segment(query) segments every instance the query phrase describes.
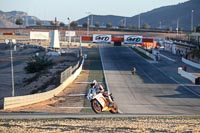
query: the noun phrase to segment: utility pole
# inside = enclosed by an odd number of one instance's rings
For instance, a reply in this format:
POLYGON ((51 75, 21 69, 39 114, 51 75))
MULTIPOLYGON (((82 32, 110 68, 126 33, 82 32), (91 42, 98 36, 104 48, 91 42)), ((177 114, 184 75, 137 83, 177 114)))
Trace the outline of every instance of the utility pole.
POLYGON ((192 10, 191 13, 191 31, 192 33, 194 29, 193 28, 193 19, 194 15, 193 17, 194 13, 194 10, 192 10))
POLYGON ((140 29, 140 13, 138 16, 138 29, 140 29))
POLYGON ((13 44, 17 43, 16 42, 16 40, 15 39, 9 40, 7 39, 5 40, 6 44, 10 44, 10 49, 11 63, 11 79, 12 89, 12 93, 11 93, 14 98, 15 95, 15 91, 14 78, 14 73, 13 60, 13 44))
POLYGON ((160 29, 162 29, 162 21, 160 21, 160 29))
POLYGON ((177 20, 177 29, 176 27, 177 34, 178 36, 179 28, 179 17, 177 20))
POLYGON ((89 17, 91 13, 90 12, 86 12, 86 14, 88 14, 87 27, 87 37, 89 34, 89 30, 90 22, 88 21, 90 21, 89 17))
POLYGON ((91 26, 93 26, 93 15, 91 13, 91 26))
POLYGON ((124 29, 126 26, 126 16, 124 19, 124 29))
POLYGON ((9 42, 11 43, 11 50, 10 48, 11 52, 10 51, 11 55, 11 70, 12 84, 12 96, 15 96, 15 92, 14 81, 14 75, 13 62, 13 53, 12 46, 13 42, 9 42))
POLYGON ((70 29, 70 24, 71 22, 69 16, 68 18, 68 30, 69 34, 68 43, 71 44, 71 40, 70 29))
POLYGON ((87 27, 87 37, 89 34, 89 17, 88 15, 87 27))

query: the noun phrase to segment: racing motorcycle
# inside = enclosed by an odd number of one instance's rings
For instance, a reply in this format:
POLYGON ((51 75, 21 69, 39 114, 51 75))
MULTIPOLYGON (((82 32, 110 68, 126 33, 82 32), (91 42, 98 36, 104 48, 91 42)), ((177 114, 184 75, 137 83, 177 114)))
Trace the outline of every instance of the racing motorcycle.
POLYGON ((94 88, 90 88, 87 95, 87 99, 91 102, 91 106, 93 110, 95 113, 99 113, 103 112, 108 111, 114 114, 117 113, 118 113, 118 108, 115 102, 114 102, 112 94, 108 94, 108 99, 109 97, 111 102, 112 101, 113 106, 110 107, 109 105, 109 101, 104 97, 102 93, 97 93, 96 89, 94 88))

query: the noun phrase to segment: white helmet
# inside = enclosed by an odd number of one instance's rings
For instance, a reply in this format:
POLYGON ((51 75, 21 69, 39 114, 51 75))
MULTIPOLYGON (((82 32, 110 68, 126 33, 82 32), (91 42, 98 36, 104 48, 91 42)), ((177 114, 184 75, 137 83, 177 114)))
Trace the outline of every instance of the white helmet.
POLYGON ((92 80, 90 84, 91 87, 94 87, 97 83, 97 81, 96 80, 92 80))

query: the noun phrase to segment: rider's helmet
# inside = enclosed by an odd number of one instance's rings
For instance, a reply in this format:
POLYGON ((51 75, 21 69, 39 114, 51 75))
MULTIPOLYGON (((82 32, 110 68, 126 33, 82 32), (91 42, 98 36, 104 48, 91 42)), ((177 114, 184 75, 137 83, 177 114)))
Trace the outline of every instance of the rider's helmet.
POLYGON ((92 80, 90 84, 91 87, 93 88, 97 83, 97 81, 96 80, 92 80))

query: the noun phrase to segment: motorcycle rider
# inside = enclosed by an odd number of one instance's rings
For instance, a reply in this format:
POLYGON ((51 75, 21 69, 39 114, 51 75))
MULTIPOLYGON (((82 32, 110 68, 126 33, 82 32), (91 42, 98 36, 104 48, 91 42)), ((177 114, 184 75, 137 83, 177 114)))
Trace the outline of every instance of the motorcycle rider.
POLYGON ((131 71, 133 75, 136 73, 136 68, 134 67, 133 66, 131 71))
POLYGON ((103 86, 96 81, 97 80, 92 80, 90 86, 91 84, 91 87, 96 89, 97 93, 103 93, 101 94, 105 97, 108 102, 108 107, 110 107, 110 108, 114 106, 113 102, 110 98, 108 92, 104 90, 103 86))

